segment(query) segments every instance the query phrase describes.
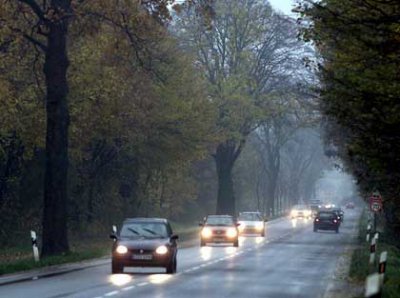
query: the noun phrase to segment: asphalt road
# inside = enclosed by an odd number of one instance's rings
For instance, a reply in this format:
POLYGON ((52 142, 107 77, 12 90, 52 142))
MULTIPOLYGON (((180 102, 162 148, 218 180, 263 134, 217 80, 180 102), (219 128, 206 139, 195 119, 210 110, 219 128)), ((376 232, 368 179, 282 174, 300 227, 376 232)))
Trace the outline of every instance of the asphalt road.
POLYGON ((281 219, 267 224, 266 238, 252 236, 240 238, 240 248, 221 246, 193 247, 178 250, 178 273, 174 275, 164 274, 165 269, 135 269, 126 274, 110 275, 110 264, 89 268, 54 276, 0 286, 0 297, 36 297, 40 298, 83 297, 93 298, 120 297, 152 297, 156 298, 179 297, 269 297, 273 298, 296 297, 323 297, 333 277, 338 259, 343 253, 346 246, 352 244, 357 228, 359 214, 357 210, 346 211, 345 218, 339 234, 329 231, 321 231, 315 234, 312 230, 312 221, 281 219))

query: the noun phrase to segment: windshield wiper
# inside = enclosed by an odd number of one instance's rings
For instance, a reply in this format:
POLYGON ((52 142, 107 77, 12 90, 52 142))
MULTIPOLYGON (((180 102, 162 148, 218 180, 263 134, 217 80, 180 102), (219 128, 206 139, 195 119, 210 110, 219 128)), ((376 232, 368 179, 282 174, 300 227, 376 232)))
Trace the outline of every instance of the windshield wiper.
POLYGON ((140 236, 141 234, 139 232, 132 228, 128 228, 128 230, 135 234, 140 236))
POLYGON ((148 232, 153 235, 159 237, 163 237, 164 239, 164 236, 159 234, 158 234, 152 230, 145 228, 142 229, 147 232, 148 232))

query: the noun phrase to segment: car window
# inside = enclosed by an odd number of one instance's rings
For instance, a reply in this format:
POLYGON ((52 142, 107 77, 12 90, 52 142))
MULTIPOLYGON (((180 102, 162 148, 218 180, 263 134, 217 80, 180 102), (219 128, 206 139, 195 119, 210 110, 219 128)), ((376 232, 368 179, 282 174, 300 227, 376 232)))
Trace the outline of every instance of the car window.
POLYGON ((335 216, 334 215, 333 213, 329 213, 325 212, 326 213, 319 213, 318 216, 319 218, 324 219, 329 219, 335 216))
POLYGON ((296 205, 295 204, 294 209, 299 210, 303 210, 308 208, 304 205, 296 205))
POLYGON ((128 237, 133 238, 137 237, 154 238, 165 238, 169 236, 169 232, 165 223, 147 222, 137 222, 133 223, 125 223, 122 228, 120 234, 121 237, 128 237))
POLYGON ((262 220, 261 216, 257 213, 241 213, 238 218, 238 220, 249 221, 260 221, 262 220))
POLYGON ((225 226, 230 226, 234 224, 233 218, 231 217, 208 217, 206 221, 206 225, 210 225, 225 226))

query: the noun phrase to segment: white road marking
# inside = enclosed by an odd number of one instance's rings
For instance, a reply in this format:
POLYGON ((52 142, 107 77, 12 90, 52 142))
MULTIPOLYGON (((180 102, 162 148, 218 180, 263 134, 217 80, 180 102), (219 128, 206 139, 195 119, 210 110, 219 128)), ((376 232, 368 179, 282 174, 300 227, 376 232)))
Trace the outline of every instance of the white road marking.
POLYGON ((114 291, 104 294, 104 296, 108 296, 107 297, 116 295, 120 292, 118 291, 114 291))
POLYGON ((140 287, 145 286, 149 284, 148 282, 141 282, 143 283, 139 283, 138 286, 140 287))
POLYGON ((196 266, 197 267, 193 267, 192 270, 193 271, 200 269, 200 267, 196 266))
POLYGON ((122 291, 127 291, 131 290, 135 288, 135 286, 130 286, 122 288, 122 291))

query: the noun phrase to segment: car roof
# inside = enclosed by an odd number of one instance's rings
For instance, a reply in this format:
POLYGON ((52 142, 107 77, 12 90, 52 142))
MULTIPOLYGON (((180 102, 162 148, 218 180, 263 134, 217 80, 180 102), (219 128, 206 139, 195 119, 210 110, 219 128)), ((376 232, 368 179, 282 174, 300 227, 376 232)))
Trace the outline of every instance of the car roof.
POLYGON ((337 210, 321 210, 319 211, 317 212, 319 213, 336 213, 337 210))
POLYGON ((228 215, 209 215, 206 217, 232 217, 234 216, 228 215))
POLYGON ((124 223, 135 222, 155 222, 164 223, 168 223, 168 220, 164 218, 149 218, 139 217, 137 218, 127 218, 123 221, 124 223))

